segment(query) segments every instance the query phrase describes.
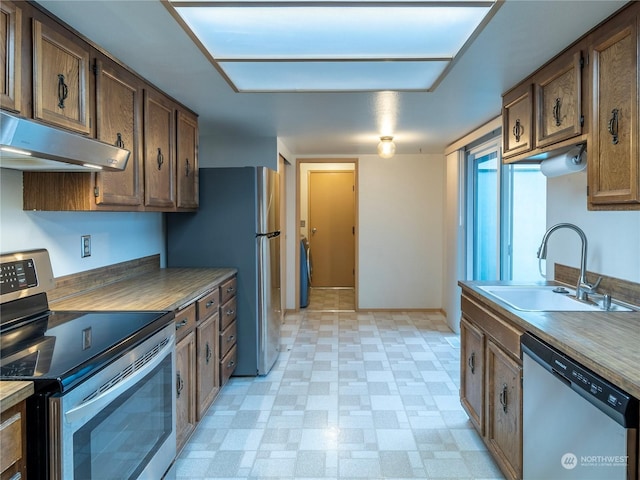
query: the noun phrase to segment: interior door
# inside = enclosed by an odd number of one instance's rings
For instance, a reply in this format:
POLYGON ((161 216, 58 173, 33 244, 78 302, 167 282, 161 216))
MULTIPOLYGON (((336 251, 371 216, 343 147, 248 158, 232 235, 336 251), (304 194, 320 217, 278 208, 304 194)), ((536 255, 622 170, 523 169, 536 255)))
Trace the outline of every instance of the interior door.
POLYGON ((355 175, 353 171, 309 171, 309 237, 310 249, 314 258, 313 287, 355 287, 355 175))

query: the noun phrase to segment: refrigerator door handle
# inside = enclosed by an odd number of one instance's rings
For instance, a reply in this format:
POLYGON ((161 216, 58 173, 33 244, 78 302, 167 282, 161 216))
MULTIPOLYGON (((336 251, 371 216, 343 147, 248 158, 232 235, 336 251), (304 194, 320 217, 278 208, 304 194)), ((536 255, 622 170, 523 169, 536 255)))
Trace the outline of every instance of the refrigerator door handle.
POLYGON ((260 233, 256 234, 256 237, 260 238, 261 237, 265 237, 269 239, 280 236, 281 232, 280 231, 276 231, 274 232, 264 233, 260 233))

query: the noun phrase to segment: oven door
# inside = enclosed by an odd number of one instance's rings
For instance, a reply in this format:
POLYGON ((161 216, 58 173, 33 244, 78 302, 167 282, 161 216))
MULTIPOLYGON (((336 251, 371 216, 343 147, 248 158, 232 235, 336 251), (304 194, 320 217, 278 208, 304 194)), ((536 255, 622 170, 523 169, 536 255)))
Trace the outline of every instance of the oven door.
POLYGON ((146 478, 156 480, 162 478, 176 456, 176 439, 175 416, 176 409, 175 380, 175 355, 174 324, 172 323, 122 356, 66 394, 50 400, 50 469, 53 479, 129 479, 146 478))

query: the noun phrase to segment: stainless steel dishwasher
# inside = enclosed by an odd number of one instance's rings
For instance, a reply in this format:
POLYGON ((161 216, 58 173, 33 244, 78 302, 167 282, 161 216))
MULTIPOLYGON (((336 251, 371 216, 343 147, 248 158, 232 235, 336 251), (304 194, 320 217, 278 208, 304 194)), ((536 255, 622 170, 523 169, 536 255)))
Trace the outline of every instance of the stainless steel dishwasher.
POLYGON ((523 365, 523 480, 562 480, 566 479, 587 480, 628 480, 637 479, 638 469, 637 446, 638 442, 638 400, 534 336, 526 332, 521 338, 523 365))

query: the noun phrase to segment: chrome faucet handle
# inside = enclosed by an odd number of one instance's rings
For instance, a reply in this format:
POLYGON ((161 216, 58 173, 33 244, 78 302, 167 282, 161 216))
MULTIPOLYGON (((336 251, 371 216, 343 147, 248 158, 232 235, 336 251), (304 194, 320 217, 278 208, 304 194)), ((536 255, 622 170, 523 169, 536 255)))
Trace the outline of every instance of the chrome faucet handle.
POLYGON ((598 277, 598 278, 594 284, 589 284, 591 283, 585 282, 580 284, 580 288, 583 292, 591 294, 596 293, 599 286, 602 280, 602 277, 598 277))

